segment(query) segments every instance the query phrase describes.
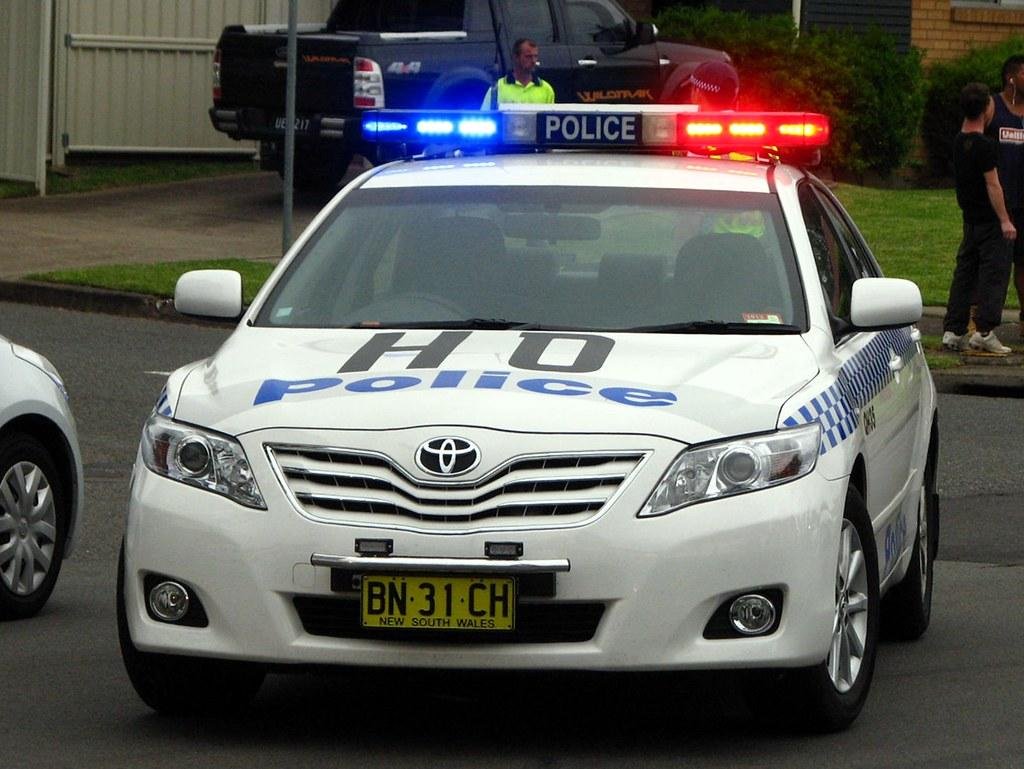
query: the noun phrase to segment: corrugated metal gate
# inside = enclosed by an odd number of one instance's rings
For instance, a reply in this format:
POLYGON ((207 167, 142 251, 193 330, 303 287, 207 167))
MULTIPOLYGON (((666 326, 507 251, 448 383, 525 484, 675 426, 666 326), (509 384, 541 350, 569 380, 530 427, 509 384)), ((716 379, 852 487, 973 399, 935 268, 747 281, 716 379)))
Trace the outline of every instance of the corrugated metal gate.
POLYGON ((0 178, 34 182, 41 194, 45 194, 50 62, 51 0, 4 0, 0 5, 0 139, 0 178))
MULTIPOLYGON (((211 86, 212 55, 221 30, 227 24, 287 23, 288 0, 56 0, 55 16, 53 164, 63 166, 65 153, 104 152, 255 152, 255 144, 235 142, 213 130, 206 112, 212 103, 211 86)), ((321 22, 327 19, 332 0, 299 0, 300 21, 321 22)))

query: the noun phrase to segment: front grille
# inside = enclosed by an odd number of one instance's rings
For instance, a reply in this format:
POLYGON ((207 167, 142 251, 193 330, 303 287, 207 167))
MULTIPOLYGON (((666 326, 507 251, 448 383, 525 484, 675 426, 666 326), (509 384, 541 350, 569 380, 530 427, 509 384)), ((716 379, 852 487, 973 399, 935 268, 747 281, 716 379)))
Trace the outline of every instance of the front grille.
POLYGON ((577 643, 592 640, 605 609, 604 603, 594 602, 581 603, 571 602, 523 603, 518 604, 515 630, 506 632, 486 631, 447 631, 365 628, 361 625, 359 598, 326 598, 311 596, 295 596, 293 602, 305 631, 311 635, 343 638, 384 640, 441 644, 524 643, 577 643))
POLYGON ((493 519, 514 519, 535 521, 539 519, 579 519, 591 516, 603 508, 644 456, 642 452, 533 455, 515 457, 485 476, 472 481, 424 481, 414 478, 386 456, 362 451, 289 446, 267 446, 283 484, 306 511, 321 517, 343 514, 346 520, 408 519, 442 523, 469 522, 493 519))

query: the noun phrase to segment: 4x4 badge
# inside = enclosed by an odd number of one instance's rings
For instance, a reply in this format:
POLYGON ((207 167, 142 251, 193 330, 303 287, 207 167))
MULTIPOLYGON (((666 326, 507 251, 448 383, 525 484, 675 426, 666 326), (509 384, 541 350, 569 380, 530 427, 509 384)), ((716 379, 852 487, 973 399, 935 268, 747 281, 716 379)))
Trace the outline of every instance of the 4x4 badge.
POLYGON ((420 445, 416 452, 415 458, 418 466, 425 471, 433 475, 450 477, 467 473, 476 467, 480 460, 480 449, 472 442, 462 438, 445 436, 431 439, 420 445))

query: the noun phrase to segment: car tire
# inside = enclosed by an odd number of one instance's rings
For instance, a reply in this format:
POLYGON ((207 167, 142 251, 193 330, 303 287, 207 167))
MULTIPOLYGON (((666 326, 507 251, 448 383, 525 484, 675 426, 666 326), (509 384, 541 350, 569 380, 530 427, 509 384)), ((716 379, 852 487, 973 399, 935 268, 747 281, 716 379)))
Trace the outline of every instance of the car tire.
POLYGON ((935 471, 933 455, 930 451, 919 496, 916 532, 911 563, 902 580, 887 593, 882 602, 882 634, 887 640, 910 641, 920 638, 928 628, 930 621, 933 586, 933 568, 938 536, 938 498, 935 488, 935 471))
POLYGON ((124 665, 134 689, 146 704, 161 715, 228 715, 238 711, 254 699, 265 677, 265 668, 255 664, 205 658, 148 653, 139 651, 132 642, 128 625, 124 593, 124 547, 122 543, 118 566, 116 609, 119 644, 124 665))
POLYGON ((22 433, 13 433, 0 439, 0 619, 17 619, 31 617, 40 611, 53 591, 61 566, 66 542, 69 517, 68 502, 56 464, 47 448, 32 436, 22 433))
POLYGON ((830 649, 824 661, 812 667, 788 671, 760 671, 751 675, 746 686, 747 701, 756 716, 804 731, 833 732, 847 728, 859 715, 870 689, 879 639, 880 615, 878 568, 875 541, 872 526, 863 500, 857 489, 850 487, 847 491, 836 571, 836 603, 830 649))

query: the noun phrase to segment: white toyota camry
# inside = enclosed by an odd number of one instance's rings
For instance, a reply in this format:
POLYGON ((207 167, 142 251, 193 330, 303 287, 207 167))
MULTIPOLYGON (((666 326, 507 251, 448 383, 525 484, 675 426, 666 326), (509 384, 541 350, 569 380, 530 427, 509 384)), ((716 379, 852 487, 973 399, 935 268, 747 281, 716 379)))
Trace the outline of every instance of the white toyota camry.
POLYGON ((750 702, 768 710, 785 701, 809 726, 837 730, 856 719, 869 690, 880 632, 913 639, 928 627, 938 524, 936 398, 919 340, 920 292, 911 282, 885 278, 854 224, 826 186, 803 168, 829 135, 827 119, 810 114, 694 113, 682 108, 552 106, 495 113, 367 113, 362 130, 377 141, 436 143, 423 157, 372 169, 351 183, 318 215, 244 313, 238 274, 213 271, 183 275, 175 298, 180 311, 242 320, 217 353, 172 373, 143 434, 132 481, 118 593, 120 638, 127 671, 143 700, 159 711, 211 710, 238 705, 256 694, 267 666, 322 664, 429 668, 643 670, 748 669, 750 702))
POLYGON ((36 614, 44 606, 56 583, 63 559, 70 556, 83 503, 82 468, 76 429, 64 383, 54 366, 43 356, 0 336, 0 620, 22 618, 36 614))

